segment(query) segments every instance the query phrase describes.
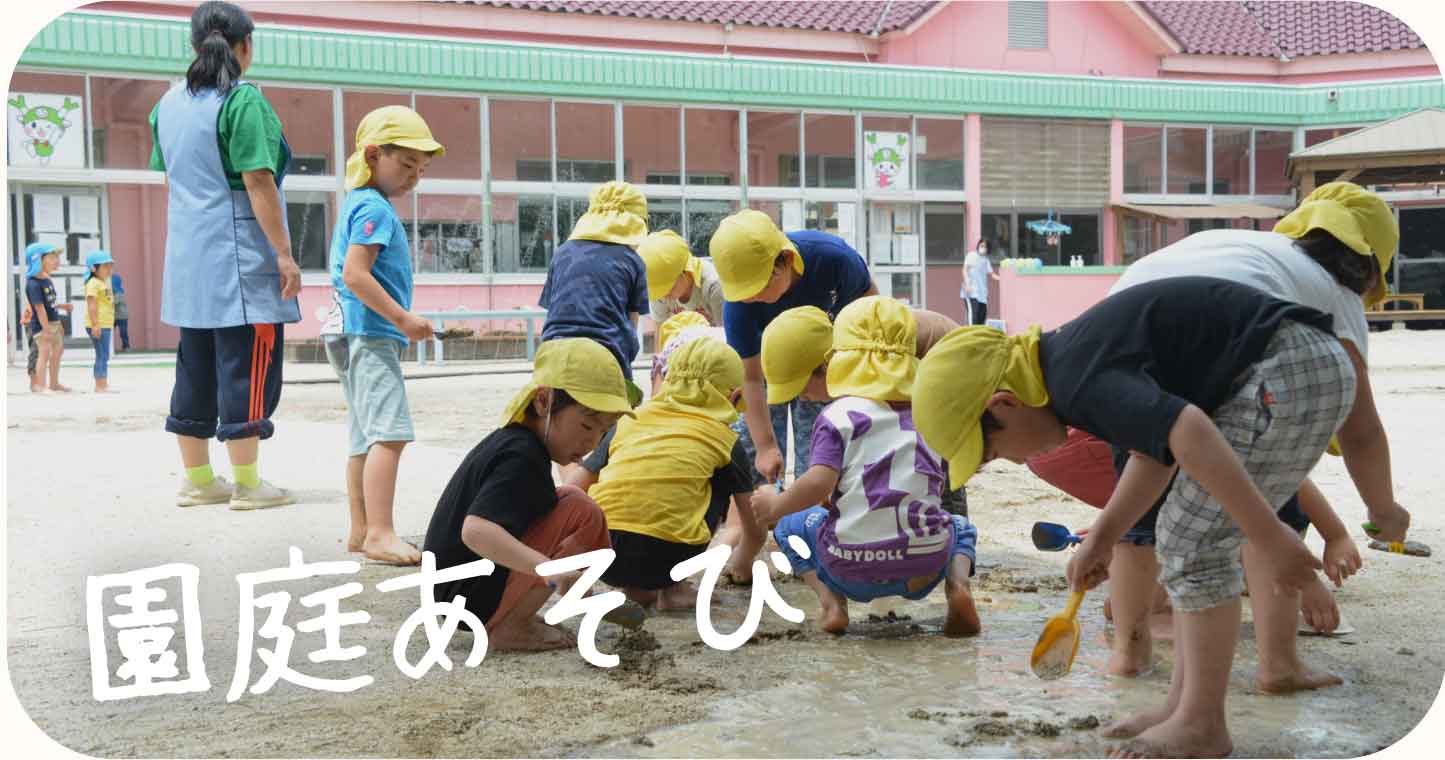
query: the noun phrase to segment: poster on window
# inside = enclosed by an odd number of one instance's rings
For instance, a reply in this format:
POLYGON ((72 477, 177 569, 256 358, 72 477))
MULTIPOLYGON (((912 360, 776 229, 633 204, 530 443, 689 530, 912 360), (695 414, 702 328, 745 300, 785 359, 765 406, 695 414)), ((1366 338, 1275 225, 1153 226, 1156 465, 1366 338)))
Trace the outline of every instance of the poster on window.
POLYGON ((910 185, 909 175, 911 158, 910 153, 910 134, 905 132, 882 132, 864 131, 865 151, 867 157, 866 188, 872 190, 907 190, 910 185))
POLYGON ((8 162, 10 166, 27 167, 83 167, 85 162, 82 99, 76 96, 34 93, 11 93, 7 100, 7 117, 10 121, 8 144, 8 162))

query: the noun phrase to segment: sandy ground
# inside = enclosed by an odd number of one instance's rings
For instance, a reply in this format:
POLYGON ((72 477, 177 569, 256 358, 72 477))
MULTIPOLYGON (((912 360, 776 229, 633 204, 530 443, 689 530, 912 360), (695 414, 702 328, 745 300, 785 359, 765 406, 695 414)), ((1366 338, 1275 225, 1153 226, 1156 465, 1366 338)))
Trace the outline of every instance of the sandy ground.
MULTIPOLYGON (((279 434, 263 447, 262 475, 299 492, 305 503, 277 510, 237 514, 222 507, 175 508, 171 496, 180 472, 173 442, 161 429, 171 380, 166 368, 120 367, 114 373, 115 396, 30 397, 21 371, 8 371, 8 652, 11 678, 22 705, 44 731, 70 748, 96 756, 451 756, 539 755, 872 756, 1096 756, 1107 749, 1095 723, 1163 698, 1171 646, 1158 646, 1162 667, 1140 680, 1103 676, 1110 631, 1100 612, 1104 593, 1091 593, 1080 616, 1085 638, 1072 674, 1058 682, 1039 682, 1028 671, 1028 652, 1043 620, 1063 607, 1062 556, 1033 551, 1027 529, 1038 518, 1086 527, 1094 513, 1009 464, 994 465, 970 487, 971 515, 980 528, 980 577, 975 581, 985 632, 964 642, 941 638, 942 596, 898 606, 899 620, 867 621, 867 608, 853 606, 854 627, 840 640, 766 613, 755 640, 731 653, 702 646, 691 615, 654 616, 638 636, 604 626, 598 646, 622 654, 621 667, 593 669, 574 651, 522 655, 492 652, 475 670, 460 666, 471 640, 459 635, 448 651, 458 666, 413 680, 393 666, 392 639, 416 606, 416 591, 379 592, 375 584, 409 571, 365 564, 354 575, 324 576, 271 588, 292 593, 289 626, 316 613, 297 606, 303 594, 354 581, 363 586, 341 609, 369 611, 370 622, 341 628, 340 645, 366 647, 360 660, 314 664, 305 655, 322 647, 322 633, 298 633, 290 660, 297 671, 324 678, 372 675, 376 682, 349 694, 324 693, 286 683, 227 702, 237 663, 239 597, 235 575, 286 565, 288 547, 300 548, 308 562, 345 560, 344 407, 335 384, 290 385, 276 418, 279 434), (192 563, 200 569, 200 630, 176 633, 202 637, 209 691, 104 702, 92 699, 85 605, 86 576, 137 570, 172 562, 192 563)), ((1358 756, 1392 744, 1417 724, 1442 687, 1441 562, 1374 553, 1362 548, 1368 566, 1337 595, 1355 635, 1299 640, 1303 657, 1344 677, 1345 686, 1294 697, 1264 697, 1253 686, 1254 650, 1247 621, 1232 677, 1229 709, 1239 756, 1358 756)), ((1374 335, 1372 381, 1393 444, 1399 499, 1415 513, 1413 536, 1445 551, 1440 428, 1445 391, 1445 333, 1398 331, 1374 335)), ((396 513, 402 535, 421 536, 440 491, 465 452, 493 428, 500 407, 526 376, 515 374, 423 379, 408 386, 420 440, 404 456, 396 513)), ((1365 516, 1340 461, 1326 458, 1315 476, 1350 526, 1365 516)), ((720 629, 730 632, 746 610, 747 590, 726 587, 713 614, 720 629)), ((777 579, 782 595, 813 617, 818 605, 803 584, 777 579)), ((287 365, 289 377, 325 377, 324 367, 287 365)), ((251 684, 266 668, 250 656, 251 684)), ((413 660, 423 651, 419 634, 409 646, 413 660)), ((66 369, 74 386, 84 371, 66 369)))

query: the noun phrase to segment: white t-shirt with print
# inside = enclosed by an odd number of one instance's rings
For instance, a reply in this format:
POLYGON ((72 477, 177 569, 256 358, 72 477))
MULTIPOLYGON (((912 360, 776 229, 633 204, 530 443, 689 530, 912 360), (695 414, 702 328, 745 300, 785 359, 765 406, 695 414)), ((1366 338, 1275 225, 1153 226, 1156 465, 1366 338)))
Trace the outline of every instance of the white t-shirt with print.
POLYGON ((1280 299, 1304 305, 1334 316, 1334 333, 1340 338, 1352 342, 1362 357, 1367 356, 1368 329, 1362 298, 1338 283, 1329 273, 1295 245, 1293 240, 1282 234, 1248 230, 1220 229, 1196 233, 1144 257, 1129 267, 1111 289, 1110 295, 1138 284, 1171 277, 1200 276, 1220 278, 1251 286, 1280 299))
POLYGON ((991 263, 987 256, 975 250, 967 253, 964 266, 969 288, 972 292, 973 300, 983 303, 987 303, 989 290, 988 283, 988 276, 993 270, 991 263))

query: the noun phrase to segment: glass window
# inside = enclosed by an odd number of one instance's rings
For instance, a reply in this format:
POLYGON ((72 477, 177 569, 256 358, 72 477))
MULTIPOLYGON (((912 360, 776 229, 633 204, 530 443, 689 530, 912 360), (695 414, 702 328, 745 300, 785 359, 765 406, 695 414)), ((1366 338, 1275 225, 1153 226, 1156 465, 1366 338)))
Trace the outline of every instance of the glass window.
POLYGON ((688 226, 687 237, 690 249, 697 255, 709 251, 711 238, 723 218, 737 211, 737 201, 701 200, 689 199, 685 202, 688 226))
MULTIPOLYGON (((982 237, 989 241, 990 258, 996 262, 1004 258, 1019 257, 1023 255, 1018 252, 1012 214, 1006 212, 1000 213, 990 213, 986 212, 981 215, 982 237)), ((970 251, 977 241, 967 240, 970 251)))
POLYGON ((750 186, 799 187, 801 183, 799 172, 799 158, 800 114, 795 112, 748 111, 748 150, 749 182, 750 186))
MULTIPOLYGON (((304 89, 265 85, 262 92, 282 123, 284 135, 293 154, 287 172, 292 175, 333 175, 344 170, 334 156, 333 113, 333 96, 330 90, 304 89)), ((352 123, 350 127, 353 140, 356 124, 352 123)))
POLYGON ((480 180, 482 175, 480 111, 480 99, 476 97, 461 97, 416 95, 416 111, 425 119, 435 139, 445 147, 445 155, 431 161, 425 175, 434 178, 480 180))
POLYGON ((806 187, 840 188, 853 188, 857 186, 856 177, 855 121, 853 116, 846 115, 808 114, 806 118, 804 174, 806 187))
POLYGON ((1168 127, 1167 132, 1167 148, 1168 154, 1167 165, 1168 177, 1166 194, 1204 194, 1206 190, 1205 182, 1206 130, 1202 128, 1168 127))
POLYGON ((481 197, 474 195, 431 195, 417 195, 417 235, 413 256, 416 272, 484 272, 481 197))
POLYGON ((553 197, 539 195, 494 195, 492 199, 493 249, 493 266, 496 273, 546 273, 555 246, 552 233, 553 219, 553 197))
POLYGON ((960 120, 931 119, 919 118, 916 123, 917 136, 914 151, 917 174, 916 186, 923 189, 964 189, 964 122, 960 120))
POLYGON ((1161 160, 1162 127, 1154 126, 1133 126, 1124 125, 1124 193, 1157 194, 1162 193, 1161 160))
POLYGON ((578 197, 559 197, 555 200, 557 208, 557 238, 559 245, 564 243, 568 240, 572 230, 576 223, 586 212, 589 206, 588 198, 578 197))
POLYGON ((616 159, 614 106, 610 104, 556 102, 557 178, 558 182, 574 182, 599 183, 616 179, 616 159))
POLYGON ((1399 224, 1400 232, 1399 255, 1401 259, 1445 259, 1445 207, 1429 207, 1427 208, 1400 208, 1399 213, 1399 224))
POLYGON ((673 107, 624 106, 624 178, 631 183, 680 185, 681 157, 681 109, 673 107))
POLYGON ((356 130, 362 118, 375 109, 387 106, 399 105, 411 107, 411 93, 396 92, 343 91, 343 125, 346 156, 348 157, 356 150, 355 141, 356 130))
POLYGON ((1225 195, 1249 195, 1249 150, 1250 128, 1215 127, 1213 131, 1212 153, 1213 157, 1213 193, 1225 195))
POLYGON ((739 164, 739 112, 731 110, 688 108, 685 112, 686 156, 687 185, 738 185, 737 176, 739 164))
POLYGON ((1342 136, 1352 133, 1361 128, 1358 127, 1327 127, 1329 128, 1311 129, 1305 131, 1305 147, 1311 147, 1317 144, 1342 136))
POLYGON ((1286 173, 1287 159, 1293 145, 1293 135, 1291 131, 1255 130, 1255 184, 1254 195, 1284 195, 1289 194, 1293 186, 1286 173))
POLYGON ((1123 217, 1124 254, 1122 264, 1126 266, 1133 263, 1149 253, 1152 249, 1151 239, 1152 229, 1152 222, 1147 218, 1130 214, 1123 217))
POLYGON ((550 101, 521 101, 491 100, 489 106, 492 178, 498 180, 552 181, 550 119, 550 101))
POLYGON ((970 243, 965 240, 966 231, 965 207, 961 204, 929 203, 924 206, 925 223, 924 228, 924 240, 925 258, 928 263, 961 263, 969 249, 970 243))
MULTIPOLYGON (((12 126, 22 126, 24 154, 8 153, 8 163, 13 166, 48 166, 81 168, 89 165, 84 135, 85 109, 90 106, 84 103, 85 84, 83 76, 15 72, 11 80, 6 100, 25 101, 25 110, 7 105, 7 118, 12 126), (38 107, 47 107, 62 110, 61 124, 35 118, 25 120, 25 114, 38 107), (52 153, 36 146, 40 143, 56 146, 52 153), (66 104, 74 104, 74 109, 66 109, 66 104)), ((154 101, 145 107, 147 117, 154 101)), ((149 135, 144 143, 149 146, 149 135)))
MULTIPOLYGON (((287 219, 293 255, 301 269, 309 271, 325 271, 329 269, 330 232, 332 223, 335 194, 330 192, 294 191, 286 192, 287 219)), ((409 198, 406 203, 409 208, 409 198)))
MULTIPOLYGON (((748 206, 749 208, 764 212, 781 230, 788 231, 783 222, 783 207, 784 201, 750 200, 748 206)), ((790 201, 796 204, 797 201, 790 201)))
MULTIPOLYGON (((148 118, 151 110, 170 87, 169 82, 162 80, 118 79, 101 77, 91 77, 92 147, 93 166, 100 168, 133 169, 148 169, 153 140, 148 118)), ((83 122, 78 118, 72 120, 76 129, 83 129, 83 122)))
MULTIPOLYGON (((681 236, 683 232, 683 204, 681 199, 673 198, 664 198, 660 199, 648 199, 648 219, 649 231, 671 230, 681 236)), ((700 250, 693 250, 694 255, 705 256, 709 254, 705 248, 700 250)))

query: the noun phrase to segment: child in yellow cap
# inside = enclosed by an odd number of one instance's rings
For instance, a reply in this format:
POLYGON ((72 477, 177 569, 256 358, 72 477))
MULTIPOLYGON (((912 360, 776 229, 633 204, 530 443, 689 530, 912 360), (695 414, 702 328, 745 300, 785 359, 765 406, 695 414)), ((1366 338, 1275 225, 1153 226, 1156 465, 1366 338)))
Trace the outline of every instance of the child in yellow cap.
POLYGON ((646 266, 648 294, 652 318, 655 324, 660 325, 675 314, 686 312, 700 313, 710 325, 721 326, 723 322, 724 299, 721 281, 711 260, 693 256, 686 241, 672 229, 651 232, 637 248, 646 266))
POLYGON ((710 252, 725 292, 724 321, 728 343, 740 354, 745 366, 744 398, 747 403, 745 441, 762 481, 773 482, 781 478, 786 454, 784 443, 791 411, 796 475, 800 475, 807 467, 809 437, 821 404, 795 400, 786 405, 770 406, 765 403, 764 378, 760 360, 762 332, 782 311, 801 306, 815 306, 831 316, 858 298, 878 293, 862 256, 841 238, 815 229, 783 233, 764 212, 747 208, 722 220, 710 241, 710 252))
POLYGON ((742 365, 735 352, 718 338, 693 332, 674 339, 654 397, 637 409, 635 419, 623 420, 584 463, 584 477, 571 482, 586 488, 605 513, 616 559, 602 579, 645 607, 655 603, 660 610, 688 609, 694 606, 696 591, 690 582, 674 582, 669 574, 674 566, 705 551, 732 504, 736 503, 735 516, 744 528, 737 532, 749 564, 763 543, 763 533, 753 520, 751 503, 752 479, 731 423, 735 421, 741 395, 742 365))
POLYGON ((1179 471, 1159 515, 1156 547, 1163 582, 1173 604, 1176 660, 1168 699, 1162 708, 1130 717, 1105 728, 1110 737, 1135 737, 1125 756, 1225 756, 1233 749, 1225 718, 1225 698, 1238 630, 1243 579, 1239 549, 1245 537, 1258 548, 1269 585, 1290 594, 1312 580, 1321 563, 1274 513, 1299 487, 1349 413, 1355 397, 1356 375, 1325 314, 1224 279, 1181 277, 1141 284, 1116 293, 1056 330, 1042 335, 1037 327, 1013 337, 985 327, 963 327, 948 335, 921 363, 915 388, 918 430, 948 459, 953 485, 964 484, 980 464, 999 457, 1019 462, 1062 445, 1070 425, 1133 453, 1107 506, 1067 565, 1070 588, 1080 592, 1104 580, 1115 545, 1168 486, 1177 461, 1179 471))
MULTIPOLYGON (((588 210, 575 224, 566 243, 558 247, 551 260, 539 304, 548 311, 542 332, 543 341, 564 337, 585 337, 599 342, 611 352, 630 385, 633 365, 640 348, 637 332, 640 314, 648 308, 646 268, 636 249, 647 235, 647 202, 642 193, 626 182, 612 181, 592 189, 588 210)), ((641 401, 641 391, 631 387, 633 401, 641 401)))
POLYGON ((551 464, 574 464, 594 448, 619 417, 632 414, 625 381, 607 348, 589 339, 573 338, 542 342, 537 351, 533 378, 507 405, 499 427, 469 452, 445 488, 429 524, 423 550, 434 553, 438 571, 486 558, 498 565, 491 575, 441 583, 434 589, 437 600, 465 596, 467 609, 484 621, 492 650, 568 648, 575 643, 568 632, 545 624, 536 614, 554 589, 563 594, 582 576, 578 571, 544 579, 536 574, 537 566, 547 561, 609 547, 606 520, 597 504, 578 488, 554 483, 551 464))
POLYGON ((794 570, 817 595, 822 609, 821 628, 839 634, 848 627, 848 601, 867 602, 891 596, 920 601, 943 581, 949 607, 944 633, 950 636, 976 635, 980 627, 968 580, 974 571, 976 531, 964 517, 947 514, 939 502, 945 476, 941 457, 918 436, 910 403, 916 367, 916 321, 907 306, 895 299, 873 296, 856 300, 841 311, 833 328, 833 354, 827 369, 828 393, 836 399, 819 414, 813 432, 809 470, 781 494, 761 487, 752 498, 759 521, 778 520, 773 535, 794 570), (810 549, 804 558, 789 541, 797 537, 810 549))
POLYGON ((329 362, 341 383, 348 409, 347 491, 350 508, 349 551, 360 552, 373 561, 412 566, 422 559, 416 547, 396 536, 393 519, 393 507, 400 456, 405 445, 415 438, 400 362, 408 341, 432 338, 431 323, 412 311, 413 271, 406 227, 392 205, 414 189, 434 157, 444 155, 444 147, 434 140, 423 118, 406 106, 384 106, 365 115, 357 127, 354 152, 347 161, 346 183, 349 191, 339 213, 330 248, 333 307, 322 332, 329 362))

